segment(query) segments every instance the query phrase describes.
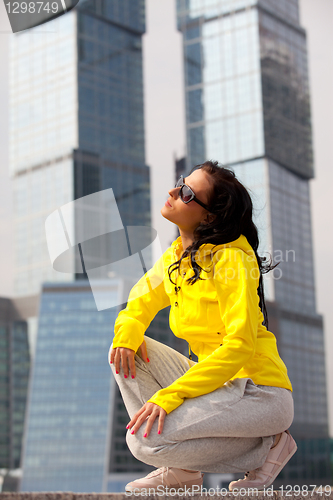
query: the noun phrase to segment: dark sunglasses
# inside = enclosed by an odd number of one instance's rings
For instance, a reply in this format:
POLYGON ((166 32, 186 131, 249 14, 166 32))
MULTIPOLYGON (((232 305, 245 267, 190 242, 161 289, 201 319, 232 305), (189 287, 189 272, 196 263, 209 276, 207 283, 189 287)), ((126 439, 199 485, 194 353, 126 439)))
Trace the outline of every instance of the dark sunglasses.
POLYGON ((192 189, 184 183, 184 179, 182 175, 181 175, 175 186, 175 188, 181 187, 180 188, 179 195, 182 201, 186 204, 192 201, 193 200, 194 201, 212 213, 207 205, 198 200, 194 193, 192 189))

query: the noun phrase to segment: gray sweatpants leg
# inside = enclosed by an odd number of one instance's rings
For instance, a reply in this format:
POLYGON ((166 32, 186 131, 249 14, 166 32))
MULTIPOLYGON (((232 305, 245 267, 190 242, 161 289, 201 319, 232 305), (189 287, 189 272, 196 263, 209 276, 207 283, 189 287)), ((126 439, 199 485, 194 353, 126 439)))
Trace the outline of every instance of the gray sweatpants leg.
MULTIPOLYGON (((149 436, 144 439, 145 422, 133 436, 128 429, 126 440, 130 450, 137 459, 147 464, 157 467, 167 466, 214 473, 245 472, 261 466, 265 461, 275 435, 289 428, 293 420, 294 410, 292 394, 290 390, 278 387, 255 385, 250 378, 238 378, 227 383, 213 392, 194 398, 186 398, 182 404, 166 416, 162 433, 157 435, 158 419, 154 422, 149 436)), ((130 418, 143 406, 148 399, 160 389, 168 386, 181 376, 195 363, 176 351, 163 344, 145 336, 149 363, 142 360, 139 349, 135 356, 136 377, 125 379, 122 370, 116 375, 114 365, 110 365, 119 387, 130 418)))

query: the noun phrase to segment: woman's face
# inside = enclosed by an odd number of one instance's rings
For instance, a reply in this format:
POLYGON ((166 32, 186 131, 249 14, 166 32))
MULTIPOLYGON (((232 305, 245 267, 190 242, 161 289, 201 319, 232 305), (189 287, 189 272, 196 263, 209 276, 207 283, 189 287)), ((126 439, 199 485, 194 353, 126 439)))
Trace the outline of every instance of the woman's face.
MULTIPOLYGON (((203 220, 207 217, 208 211, 193 200, 187 204, 184 203, 179 196, 180 188, 173 188, 169 190, 169 198, 161 210, 162 216, 177 225, 181 229, 185 231, 193 232, 203 220)), ((184 179, 184 183, 188 185, 193 191, 196 197, 202 202, 207 205, 209 196, 212 186, 208 175, 201 169, 197 169, 184 179)))

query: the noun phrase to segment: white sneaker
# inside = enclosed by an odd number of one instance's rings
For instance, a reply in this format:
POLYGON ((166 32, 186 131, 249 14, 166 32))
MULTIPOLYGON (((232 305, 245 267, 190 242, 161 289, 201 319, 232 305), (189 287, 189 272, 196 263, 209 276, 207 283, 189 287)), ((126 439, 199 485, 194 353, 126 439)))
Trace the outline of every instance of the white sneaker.
POLYGON ((232 481, 229 485, 229 491, 241 488, 254 488, 258 490, 262 490, 270 486, 287 463, 297 450, 297 446, 289 431, 284 431, 281 436, 277 445, 270 449, 265 462, 261 467, 246 473, 244 478, 236 481, 232 481))
POLYGON ((152 487, 161 493, 167 486, 169 489, 174 488, 177 490, 183 490, 185 486, 189 488, 193 486, 197 486, 201 487, 203 483, 203 476, 205 475, 198 471, 188 472, 181 469, 170 467, 163 467, 153 471, 143 478, 132 481, 126 485, 125 490, 129 492, 134 491, 138 492, 142 490, 147 490, 152 487))

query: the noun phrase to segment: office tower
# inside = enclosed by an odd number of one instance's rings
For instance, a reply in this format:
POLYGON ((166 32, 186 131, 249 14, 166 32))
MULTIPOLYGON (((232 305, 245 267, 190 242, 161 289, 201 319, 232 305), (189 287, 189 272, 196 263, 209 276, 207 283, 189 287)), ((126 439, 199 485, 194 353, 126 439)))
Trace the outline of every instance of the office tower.
MULTIPOLYGON (((71 283, 54 283, 44 284, 41 295, 38 334, 34 364, 32 372, 23 457, 23 476, 21 486, 21 491, 107 491, 108 473, 108 460, 112 443, 110 431, 114 404, 114 382, 111 378, 107 359, 107 355, 118 309, 113 308, 97 312, 96 305, 88 280, 81 280, 71 283)), ((109 281, 108 296, 112 293, 118 302, 122 303, 120 280, 109 281)), ((118 452, 114 448, 113 455, 118 452)))
POLYGON ((264 276, 265 294, 269 316, 269 328, 277 337, 280 354, 286 363, 294 390, 295 416, 291 431, 297 441, 299 450, 273 484, 330 484, 331 478, 329 455, 323 319, 316 311, 309 182, 314 177, 306 41, 306 33, 299 23, 298 0, 177 0, 178 27, 183 36, 187 130, 187 172, 195 165, 212 158, 233 169, 237 176, 251 191, 255 209, 254 214, 260 237, 259 255, 270 252, 275 263, 282 261, 274 271, 264 276))
MULTIPOLYGON (((98 311, 88 280, 81 280, 71 283, 47 283, 43 285, 41 297, 38 334, 34 365, 32 373, 23 456, 23 477, 21 483, 21 491, 64 491, 87 492, 118 491, 133 477, 133 472, 152 469, 140 464, 130 453, 125 442, 126 425, 128 418, 107 361, 107 356, 113 333, 114 322, 119 311, 117 307, 98 311)), ((100 292, 110 298, 110 291, 118 304, 125 302, 122 293, 123 285, 120 280, 111 280, 106 291, 103 283, 100 292)))
POLYGON ((4 478, 3 491, 16 490, 16 479, 11 473, 20 467, 21 447, 24 423, 30 360, 27 333, 27 323, 23 319, 15 306, 15 302, 8 298, 0 298, 0 469, 7 473, 4 478))
POLYGON ((75 199, 108 188, 113 188, 124 225, 150 225, 149 168, 145 165, 144 144, 142 60, 141 38, 145 30, 145 0, 134 2, 129 0, 102 2, 91 0, 83 0, 73 11, 44 25, 11 36, 10 54, 10 168, 14 186, 15 258, 14 296, 31 296, 39 293, 41 284, 46 281, 69 281, 86 278, 75 267, 75 262, 67 274, 58 273, 52 269, 46 244, 44 224, 46 218, 55 209, 75 199))

